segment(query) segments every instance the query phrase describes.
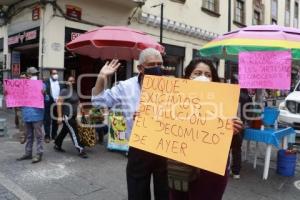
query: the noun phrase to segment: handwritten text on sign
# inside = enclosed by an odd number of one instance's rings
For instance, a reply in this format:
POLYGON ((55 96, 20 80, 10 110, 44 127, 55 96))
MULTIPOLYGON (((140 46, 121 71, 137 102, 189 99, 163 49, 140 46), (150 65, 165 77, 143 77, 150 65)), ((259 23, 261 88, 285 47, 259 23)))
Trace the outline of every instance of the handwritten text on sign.
POLYGON ((266 52, 260 51, 262 52, 243 52, 239 54, 239 83, 242 88, 253 88, 276 89, 290 89, 291 79, 291 51, 278 51, 266 52))
POLYGON ((4 86, 6 93, 6 101, 7 107, 29 107, 44 108, 44 98, 42 93, 43 85, 42 81, 40 80, 32 80, 24 79, 12 80, 6 79, 8 80, 4 80, 4 86))
POLYGON ((230 118, 236 115, 238 103, 239 91, 239 87, 235 85, 201 82, 182 79, 153 76, 145 76, 143 84, 140 102, 139 115, 136 117, 129 144, 131 146, 166 157, 219 174, 224 175, 233 132, 230 118))

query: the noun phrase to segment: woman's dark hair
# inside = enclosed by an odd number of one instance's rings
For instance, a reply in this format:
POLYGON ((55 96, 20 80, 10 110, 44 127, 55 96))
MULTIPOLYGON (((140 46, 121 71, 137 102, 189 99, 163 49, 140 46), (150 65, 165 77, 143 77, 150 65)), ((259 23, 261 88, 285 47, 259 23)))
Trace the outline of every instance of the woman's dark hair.
POLYGON ((72 74, 69 74, 65 75, 65 81, 66 81, 70 80, 68 79, 72 77, 73 78, 76 80, 75 76, 71 75, 72 74))
POLYGON ((188 65, 185 69, 185 73, 184 77, 185 79, 189 79, 193 71, 199 63, 203 63, 209 66, 212 76, 212 82, 220 82, 220 80, 218 76, 217 70, 215 68, 213 64, 210 60, 201 59, 199 58, 195 58, 197 59, 193 59, 188 65))
POLYGON ((52 72, 53 74, 53 71, 57 70, 56 69, 52 69, 49 71, 51 76, 52 72))

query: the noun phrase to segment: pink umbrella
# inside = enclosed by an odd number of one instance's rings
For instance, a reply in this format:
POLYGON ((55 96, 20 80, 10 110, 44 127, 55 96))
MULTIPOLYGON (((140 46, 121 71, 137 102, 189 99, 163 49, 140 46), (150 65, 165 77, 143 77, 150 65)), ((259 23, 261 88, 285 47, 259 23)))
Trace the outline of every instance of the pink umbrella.
POLYGON ((75 39, 67 44, 66 46, 68 50, 81 55, 85 55, 93 58, 110 59, 116 58, 118 59, 125 60, 138 59, 139 54, 143 49, 151 47, 156 49, 163 54, 165 48, 157 42, 156 42, 154 38, 150 36, 143 32, 129 28, 120 26, 105 26, 85 33, 79 36, 75 39))

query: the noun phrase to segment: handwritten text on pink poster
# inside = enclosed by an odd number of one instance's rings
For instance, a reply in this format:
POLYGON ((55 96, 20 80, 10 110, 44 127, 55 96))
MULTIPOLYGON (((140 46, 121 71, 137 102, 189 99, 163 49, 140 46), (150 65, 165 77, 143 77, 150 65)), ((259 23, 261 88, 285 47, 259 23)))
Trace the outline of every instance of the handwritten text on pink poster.
POLYGON ((20 79, 12 80, 6 79, 8 80, 4 80, 4 85, 6 96, 6 103, 7 107, 29 107, 44 108, 44 97, 42 92, 43 86, 43 84, 41 80, 36 80, 20 79))
POLYGON ((289 90, 291 82, 291 64, 292 66, 291 51, 261 51, 259 52, 243 52, 239 53, 239 83, 241 88, 255 88, 272 89, 289 90))

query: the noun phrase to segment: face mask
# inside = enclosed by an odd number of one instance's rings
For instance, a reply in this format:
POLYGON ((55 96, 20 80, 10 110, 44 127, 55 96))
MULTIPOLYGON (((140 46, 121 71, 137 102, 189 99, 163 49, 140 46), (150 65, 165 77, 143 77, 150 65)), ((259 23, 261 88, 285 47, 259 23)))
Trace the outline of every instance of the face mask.
POLYGON ((193 80, 205 82, 211 82, 211 81, 208 77, 204 76, 200 75, 202 76, 198 76, 195 78, 193 80))
POLYGON ((52 74, 52 79, 54 80, 58 80, 58 74, 54 74, 53 76, 52 74))
POLYGON ((162 76, 163 74, 163 72, 160 66, 157 66, 149 68, 144 68, 144 73, 145 75, 149 75, 162 76))
POLYGON ((34 80, 38 80, 38 77, 36 76, 31 76, 31 78, 29 79, 34 80))

